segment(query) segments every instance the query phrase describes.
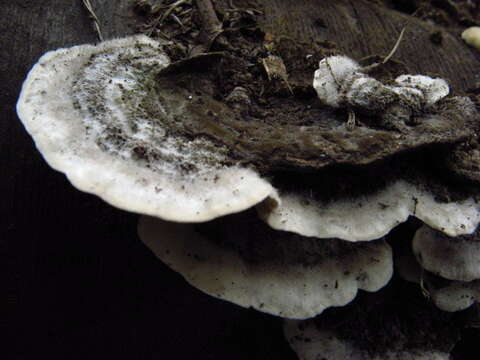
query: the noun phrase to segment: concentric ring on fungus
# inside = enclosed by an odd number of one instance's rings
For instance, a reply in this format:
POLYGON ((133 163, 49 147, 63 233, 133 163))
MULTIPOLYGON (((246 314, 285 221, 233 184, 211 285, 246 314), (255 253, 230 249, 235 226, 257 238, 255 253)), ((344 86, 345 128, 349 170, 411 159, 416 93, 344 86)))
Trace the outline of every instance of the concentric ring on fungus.
POLYGON ((19 117, 35 141, 36 145, 51 167, 65 173, 74 186, 83 191, 95 194, 111 204, 123 209, 174 221, 197 222, 244 210, 269 197, 275 198, 275 191, 270 184, 251 169, 232 165, 226 148, 200 136, 193 139, 166 126, 167 121, 180 121, 167 109, 175 105, 163 101, 155 92, 154 80, 156 72, 169 64, 169 59, 163 52, 161 44, 144 36, 107 41, 96 46, 84 45, 46 53, 31 70, 23 86, 17 106, 19 117))

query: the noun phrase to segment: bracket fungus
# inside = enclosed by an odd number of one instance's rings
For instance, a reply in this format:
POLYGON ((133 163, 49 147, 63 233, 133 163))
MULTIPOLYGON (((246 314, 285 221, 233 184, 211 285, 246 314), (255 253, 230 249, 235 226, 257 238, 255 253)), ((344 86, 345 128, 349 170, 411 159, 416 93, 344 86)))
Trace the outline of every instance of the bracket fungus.
POLYGON ((424 280, 427 285, 433 301, 437 307, 445 311, 453 312, 466 309, 476 302, 480 302, 480 245, 477 232, 470 235, 451 237, 423 225, 416 233, 412 243, 413 252, 420 266, 429 271, 424 280))
POLYGON ((444 311, 453 312, 460 311, 468 308, 474 304, 480 302, 480 280, 468 282, 452 281, 437 288, 433 287, 429 288, 433 302, 438 308, 444 311))
POLYGON ((455 312, 463 310, 480 301, 480 282, 477 233, 455 237, 450 237, 425 225, 416 232, 412 244, 412 250, 408 251, 396 252, 395 259, 395 269, 404 280, 415 283, 420 284, 425 295, 431 297, 432 301, 439 309, 449 312, 455 312))
POLYGON ((472 198, 454 202, 441 202, 436 200, 433 194, 403 180, 399 180, 390 184, 385 188, 372 194, 346 198, 335 201, 326 202, 313 200, 308 192, 295 192, 284 194, 280 193, 281 202, 275 207, 269 207, 267 203, 262 203, 257 206, 261 215, 269 225, 276 229, 294 232, 306 236, 312 236, 320 238, 329 238, 333 237, 351 241, 365 241, 379 238, 387 234, 397 225, 407 220, 409 216, 414 216, 433 227, 453 236, 473 232, 480 221, 480 205, 472 198))
MULTIPOLYGON (((374 78, 354 60, 343 56, 327 57, 320 62, 312 83, 320 99, 272 100, 277 112, 259 110, 261 103, 244 83, 237 84, 225 94, 215 90, 215 77, 208 71, 192 71, 194 62, 222 58, 222 53, 198 54, 194 57, 172 62, 167 55, 168 42, 152 40, 144 35, 57 50, 44 54, 25 79, 17 106, 18 115, 49 165, 64 173, 76 188, 99 196, 114 206, 145 215, 139 222, 139 236, 159 258, 184 276, 188 282, 209 294, 237 304, 287 318, 303 319, 315 316, 330 307, 343 306, 353 300, 359 290, 376 291, 388 283, 392 274, 391 247, 381 238, 411 215, 452 237, 474 232, 480 221, 480 207, 475 198, 477 190, 467 189, 460 199, 439 200, 432 184, 441 189, 447 188, 430 167, 427 172, 422 166, 431 159, 409 161, 426 150, 450 149, 471 137, 478 125, 478 112, 469 98, 452 96, 446 80, 420 75, 402 75, 387 83, 374 78), (358 126, 351 130, 345 126, 345 110, 358 112, 358 126), (359 185, 357 180, 348 181, 340 175, 346 168, 367 185, 359 185), (377 184, 383 174, 378 166, 388 166, 390 175, 377 184), (297 116, 299 106, 309 113, 307 119, 297 116), (331 196, 331 187, 338 196, 331 196)), ((288 96, 296 97, 294 86, 288 96)))
POLYGON ((404 280, 415 283, 420 284, 424 295, 431 299, 434 305, 439 309, 446 312, 456 312, 464 310, 476 303, 480 303, 480 280, 464 281, 448 280, 425 271, 416 261, 413 255, 409 256, 396 257, 395 264, 395 268, 398 273, 404 280))
MULTIPOLYGON (((414 216, 431 226, 451 236, 472 233, 480 223, 480 206, 475 198, 476 191, 461 200, 449 201, 439 201, 435 193, 430 190, 429 184, 424 184, 415 175, 407 179, 399 170, 398 175, 374 191, 352 195, 345 195, 332 201, 311 194, 319 192, 307 187, 303 189, 286 190, 278 186, 281 200, 276 207, 269 206, 268 202, 259 204, 257 208, 261 217, 275 229, 295 232, 302 235, 323 238, 338 238, 350 241, 365 241, 379 238, 387 234, 392 228, 405 221, 410 216, 414 216)), ((453 125, 450 121, 459 114, 469 122, 468 133, 476 128, 475 122, 478 115, 472 102, 467 97, 447 97, 450 91, 447 81, 439 78, 434 79, 423 75, 400 75, 391 84, 387 85, 367 75, 368 67, 362 68, 356 61, 344 56, 329 56, 320 61, 319 68, 315 73, 313 85, 322 103, 334 108, 345 108, 372 115, 379 114, 383 119, 378 119, 377 125, 397 128, 398 143, 404 143, 403 134, 410 131, 413 139, 423 132, 421 126, 445 126, 441 132, 453 125)), ((353 144, 344 143, 344 153, 357 153, 358 148, 353 144)), ((363 125, 352 133, 354 137, 361 135, 365 128, 363 125)), ((344 132, 341 137, 345 142, 349 141, 348 132, 344 132)))
POLYGON ((211 295, 245 307, 252 307, 258 310, 283 317, 300 319, 314 317, 329 307, 346 305, 354 298, 358 290, 377 291, 389 282, 392 272, 392 258, 390 246, 382 240, 361 244, 354 244, 336 239, 325 239, 321 241, 285 232, 274 231, 257 219, 253 212, 215 220, 213 224, 190 225, 170 223, 149 217, 142 217, 139 224, 139 235, 143 242, 166 264, 183 275, 190 284, 211 295))
POLYGON ((415 234, 412 245, 413 251, 419 263, 425 269, 446 279, 464 281, 470 281, 480 279, 480 241, 478 241, 478 234, 469 235, 465 235, 457 237, 450 237, 443 233, 432 229, 427 226, 423 226, 415 234))
POLYGON ((226 148, 211 141, 206 137, 191 139, 175 128, 174 124, 182 120, 183 103, 168 102, 168 92, 159 96, 155 92, 155 75, 170 63, 162 48, 162 44, 145 36, 136 36, 104 42, 96 46, 84 45, 50 52, 44 55, 32 69, 25 80, 17 106, 18 115, 35 142, 37 147, 51 167, 65 173, 74 186, 81 190, 97 195, 114 206, 127 210, 159 217, 173 221, 190 222, 204 221, 248 208, 270 196, 275 197, 275 191, 267 181, 248 168, 232 165, 226 148))

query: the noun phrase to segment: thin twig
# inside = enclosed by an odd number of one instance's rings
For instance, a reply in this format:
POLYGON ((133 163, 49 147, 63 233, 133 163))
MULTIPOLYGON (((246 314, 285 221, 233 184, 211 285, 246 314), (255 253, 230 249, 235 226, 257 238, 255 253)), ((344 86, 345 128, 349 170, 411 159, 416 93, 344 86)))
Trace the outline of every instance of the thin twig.
POLYGON ((83 3, 85 7, 89 13, 90 17, 93 19, 94 23, 94 27, 96 31, 98 37, 100 41, 104 41, 104 40, 100 27, 100 22, 97 16, 94 11, 91 3, 90 0, 82 0, 83 3))
POLYGON ((194 10, 192 8, 188 8, 190 9, 187 9, 178 14, 178 17, 182 17, 188 14, 194 10))
POLYGON ((184 28, 184 24, 182 22, 175 14, 171 14, 171 16, 175 22, 176 22, 183 28, 184 28))
POLYGON ((170 5, 165 5, 163 0, 159 1, 157 1, 157 3, 152 6, 151 14, 154 15, 158 13, 163 9, 167 8, 170 5))
POLYGON ((389 61, 392 56, 394 55, 398 48, 405 32, 406 31, 406 27, 404 27, 401 31, 401 32, 393 48, 390 53, 386 56, 382 62, 384 64, 389 61))
POLYGON ((162 23, 176 8, 180 6, 189 1, 190 0, 179 0, 177 1, 171 5, 169 7, 161 17, 159 23, 162 23))
POLYGON ((325 60, 327 68, 329 71, 334 81, 337 86, 337 90, 339 91, 341 87, 340 83, 339 82, 336 78, 334 73, 328 61, 328 57, 325 57, 325 60))
POLYGON ((405 26, 401 31, 399 36, 394 46, 388 55, 380 62, 372 64, 363 68, 362 67, 362 72, 367 73, 368 73, 376 68, 381 65, 383 65, 388 62, 395 53, 397 50, 400 44, 404 34, 407 28, 407 26, 405 26))
MULTIPOLYGON (((421 291, 424 297, 428 299, 430 298, 430 293, 426 287, 425 286, 424 275, 424 271, 425 271, 423 267, 421 268, 420 281, 420 285, 421 291)), ((427 285, 428 287, 428 282, 427 285)))
POLYGON ((232 12, 246 12, 250 11, 257 14, 262 15, 263 15, 263 12, 257 9, 253 8, 239 8, 234 5, 233 0, 228 0, 229 9, 227 9, 227 11, 232 12))
POLYGON ((362 69, 363 72, 367 73, 372 70, 379 66, 384 64, 390 60, 397 50, 402 40, 404 34, 406 30, 413 20, 414 16, 416 16, 422 8, 421 5, 411 16, 401 31, 399 36, 394 46, 390 52, 384 59, 383 61, 379 63, 375 63, 371 65, 367 66, 362 69))
POLYGON ((148 34, 150 36, 151 36, 154 30, 161 25, 170 14, 177 8, 185 3, 189 2, 191 0, 179 0, 174 3, 168 6, 168 8, 162 15, 158 17, 152 25, 152 26, 148 34))

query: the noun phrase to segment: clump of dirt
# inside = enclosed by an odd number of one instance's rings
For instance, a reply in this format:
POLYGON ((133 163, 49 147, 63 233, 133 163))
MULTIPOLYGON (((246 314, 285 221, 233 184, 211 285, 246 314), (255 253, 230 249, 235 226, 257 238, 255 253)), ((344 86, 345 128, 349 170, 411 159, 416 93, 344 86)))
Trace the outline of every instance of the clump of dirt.
MULTIPOLYGON (((282 60, 288 70, 288 81, 294 93, 306 92, 307 96, 311 97, 316 96, 311 87, 312 75, 321 59, 325 56, 335 54, 335 44, 327 41, 301 43, 286 36, 274 37, 270 34, 263 31, 259 24, 259 20, 263 15, 262 6, 256 1, 241 2, 241 7, 236 7, 232 1, 216 1, 215 10, 222 25, 222 30, 208 50, 213 51, 221 51, 224 55, 222 61, 218 64, 217 75, 213 80, 216 82, 218 95, 225 97, 236 87, 244 87, 250 90, 257 103, 267 102, 270 94, 285 95, 290 95, 285 81, 275 81, 268 76, 264 60, 270 56, 275 56, 282 60)), ((151 36, 173 41, 171 45, 166 47, 167 52, 173 61, 184 59, 190 55, 199 41, 199 37, 202 31, 202 19, 198 10, 191 1, 185 1, 181 4, 174 6, 179 2, 169 1, 161 8, 151 8, 147 14, 142 6, 145 22, 140 27, 141 31, 151 36)))

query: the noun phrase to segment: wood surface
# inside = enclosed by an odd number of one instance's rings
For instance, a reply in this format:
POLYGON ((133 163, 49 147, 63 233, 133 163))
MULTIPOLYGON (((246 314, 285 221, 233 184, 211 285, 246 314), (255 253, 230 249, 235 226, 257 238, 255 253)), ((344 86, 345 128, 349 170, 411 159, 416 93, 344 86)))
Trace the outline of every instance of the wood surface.
POLYGON ((277 34, 287 36, 301 41, 322 40, 333 41, 341 52, 348 56, 358 60, 371 55, 386 56, 393 47, 403 27, 408 26, 399 48, 393 58, 406 64, 412 74, 435 74, 448 80, 452 86, 454 91, 461 92, 473 87, 480 79, 478 72, 480 64, 479 52, 465 45, 460 36, 460 30, 451 32, 439 27, 395 11, 378 6, 368 1, 356 0, 325 1, 317 0, 291 1, 287 0, 264 0, 265 8, 265 28, 277 34), (434 44, 430 39, 431 34, 437 31, 441 32, 443 40, 441 45, 434 44))
MULTIPOLYGON (((0 355, 3 359, 32 359, 32 352, 37 358, 88 359, 106 358, 129 359, 267 359, 296 359, 283 340, 280 320, 211 298, 188 286, 181 277, 159 262, 136 238, 136 215, 112 208, 94 196, 79 192, 70 185, 64 175, 49 169, 16 116, 15 105, 22 82, 29 69, 44 52, 58 48, 97 41, 92 23, 81 1, 49 0, 0 0, 0 7, 0 303, 0 326, 4 331, 0 339, 4 341, 0 355)), ((388 53, 408 18, 400 13, 385 10, 363 1, 313 1, 265 0, 265 27, 303 39, 319 38, 334 41, 341 50, 357 59, 368 55, 388 53)), ((456 91, 462 91, 474 85, 480 63, 476 52, 463 44, 457 34, 445 33, 443 46, 435 45, 428 40, 433 26, 413 20, 395 58, 404 62, 415 72, 437 73, 450 81, 456 91)), ((91 0, 106 39, 133 33, 138 19, 132 10, 133 0, 91 0)))

